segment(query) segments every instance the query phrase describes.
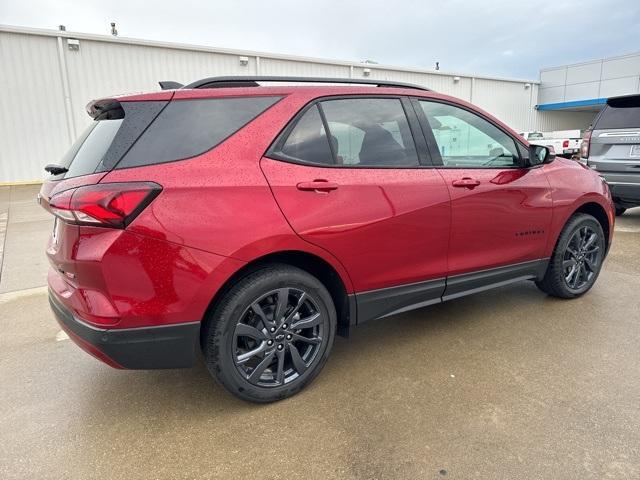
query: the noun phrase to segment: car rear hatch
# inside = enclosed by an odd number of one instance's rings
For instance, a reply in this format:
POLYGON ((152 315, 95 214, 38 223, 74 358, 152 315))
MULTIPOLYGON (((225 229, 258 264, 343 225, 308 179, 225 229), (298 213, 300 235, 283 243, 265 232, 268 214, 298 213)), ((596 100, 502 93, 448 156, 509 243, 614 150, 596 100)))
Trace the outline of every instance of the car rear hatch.
POLYGON ((105 229, 107 235, 116 235, 115 228, 122 228, 134 212, 131 203, 157 194, 159 187, 154 185, 122 184, 114 186, 99 183, 108 172, 112 170, 141 135, 171 100, 174 92, 163 92, 154 94, 123 98, 110 98, 93 101, 87 107, 87 112, 94 119, 59 162, 45 167, 51 174, 44 182, 38 197, 39 203, 55 216, 53 230, 47 246, 47 254, 54 271, 50 273, 50 281, 58 285, 57 292, 68 292, 70 297, 81 281, 83 264, 77 257, 77 246, 81 239, 83 226, 105 226, 114 228, 105 229))
POLYGON ((602 173, 610 183, 623 182, 640 183, 640 94, 631 96, 619 97, 609 99, 604 109, 596 118, 590 140, 588 159, 588 165, 602 173))

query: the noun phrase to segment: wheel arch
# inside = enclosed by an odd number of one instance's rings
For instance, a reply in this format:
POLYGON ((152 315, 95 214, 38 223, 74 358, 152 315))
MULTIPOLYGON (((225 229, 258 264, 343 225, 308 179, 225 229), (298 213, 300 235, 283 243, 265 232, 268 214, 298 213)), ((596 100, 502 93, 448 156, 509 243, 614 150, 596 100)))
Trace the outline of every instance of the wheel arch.
POLYGON ((598 202, 590 201, 583 204, 575 210, 570 217, 577 213, 584 213, 593 216, 600 224, 605 235, 606 251, 608 252, 610 243, 611 225, 606 210, 598 202))
POLYGON ((250 274, 271 265, 282 264, 293 266, 303 270, 317 278, 328 290, 333 300, 336 311, 338 324, 337 335, 348 336, 349 326, 355 323, 356 316, 354 296, 347 293, 347 289, 343 280, 337 270, 323 258, 308 252, 296 250, 286 250, 266 254, 249 262, 232 274, 216 292, 206 310, 201 323, 201 345, 203 336, 212 313, 220 301, 233 285, 250 274))

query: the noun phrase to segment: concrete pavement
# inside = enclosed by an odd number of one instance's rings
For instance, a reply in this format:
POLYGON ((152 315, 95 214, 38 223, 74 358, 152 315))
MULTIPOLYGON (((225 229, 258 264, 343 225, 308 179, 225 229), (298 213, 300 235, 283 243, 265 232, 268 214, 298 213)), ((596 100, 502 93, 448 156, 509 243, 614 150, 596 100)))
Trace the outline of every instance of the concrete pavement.
POLYGON ((354 330, 350 340, 338 339, 332 356, 319 378, 301 394, 276 404, 259 406, 237 400, 212 381, 202 363, 190 369, 165 371, 116 371, 96 361, 62 336, 46 302, 44 248, 52 222, 34 203, 36 188, 0 189, 0 212, 8 212, 0 295, 0 478, 76 479, 105 478, 150 479, 190 478, 493 479, 540 478, 585 479, 640 479, 640 208, 630 211, 618 221, 613 247, 597 285, 585 297, 568 302, 543 296, 530 281, 367 324, 354 330))

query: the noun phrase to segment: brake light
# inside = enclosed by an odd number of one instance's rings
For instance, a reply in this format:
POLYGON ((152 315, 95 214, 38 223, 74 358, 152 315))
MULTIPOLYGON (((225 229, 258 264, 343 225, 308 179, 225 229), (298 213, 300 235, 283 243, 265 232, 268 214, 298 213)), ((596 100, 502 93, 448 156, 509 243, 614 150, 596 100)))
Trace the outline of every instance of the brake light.
POLYGON ((564 140, 562 146, 564 148, 568 148, 569 146, 569 140, 564 140))
POLYGON ((91 185, 68 190, 52 197, 49 202, 48 209, 51 213, 68 223, 83 225, 89 225, 119 228, 124 228, 159 194, 162 189, 160 185, 150 182, 133 182, 131 183, 110 183, 91 185))
POLYGON ((581 158, 587 159, 589 155, 590 146, 590 142, 592 131, 590 130, 586 130, 582 138, 582 140, 580 148, 580 154, 581 158))

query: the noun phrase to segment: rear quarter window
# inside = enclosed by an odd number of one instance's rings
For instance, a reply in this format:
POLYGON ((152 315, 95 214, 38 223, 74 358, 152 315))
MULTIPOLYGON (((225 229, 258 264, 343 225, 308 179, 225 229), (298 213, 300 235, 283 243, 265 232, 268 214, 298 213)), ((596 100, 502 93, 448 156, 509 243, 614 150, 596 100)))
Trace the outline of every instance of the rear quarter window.
POLYGON ((117 166, 118 169, 169 162, 197 156, 215 147, 240 129, 282 98, 270 96, 246 97, 185 100, 175 100, 169 103, 123 158, 117 166))

